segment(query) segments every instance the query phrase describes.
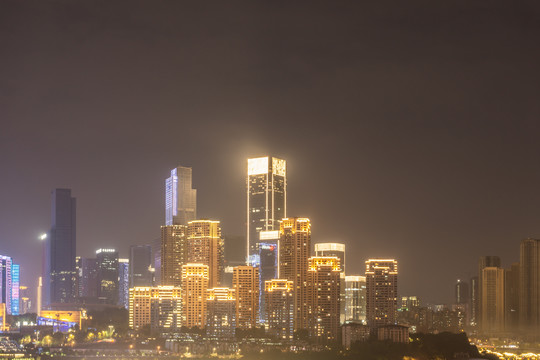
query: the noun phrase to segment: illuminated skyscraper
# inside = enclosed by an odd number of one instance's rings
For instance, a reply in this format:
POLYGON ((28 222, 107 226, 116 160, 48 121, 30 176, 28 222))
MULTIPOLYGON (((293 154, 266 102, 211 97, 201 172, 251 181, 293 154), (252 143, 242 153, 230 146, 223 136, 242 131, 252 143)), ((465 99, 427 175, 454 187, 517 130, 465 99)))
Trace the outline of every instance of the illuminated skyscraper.
POLYGON ((196 220, 188 222, 187 245, 187 262, 192 263, 200 263, 209 266, 209 288, 218 287, 221 283, 223 273, 224 261, 224 242, 221 236, 221 229, 219 221, 205 220, 196 220))
POLYGON ((165 198, 166 214, 165 225, 187 225, 189 221, 195 220, 197 217, 196 206, 196 189, 192 189, 192 168, 179 166, 171 171, 171 176, 166 179, 165 185, 166 189, 165 194, 165 198))
POLYGON ((150 269, 152 265, 151 249, 151 245, 133 245, 130 247, 129 270, 130 273, 129 278, 130 283, 129 287, 148 287, 152 286, 152 273, 150 269))
POLYGON ((504 283, 505 276, 504 269, 497 267, 484 267, 482 270, 482 280, 481 297, 482 301, 481 308, 481 323, 483 332, 495 333, 504 331, 505 315, 504 292, 505 288, 504 283))
POLYGON ((8 256, 4 256, 0 255, 0 303, 5 304, 7 314, 11 314, 12 304, 12 264, 13 266, 12 258, 8 256))
POLYGON ((390 259, 371 259, 366 261, 366 315, 368 324, 371 328, 375 328, 385 325, 391 325, 396 323, 397 299, 397 287, 398 265, 396 260, 390 259))
POLYGON ((161 240, 160 269, 155 269, 161 273, 160 280, 161 285, 181 287, 182 280, 181 276, 182 272, 182 267, 187 261, 187 225, 168 225, 166 226, 161 226, 161 240))
POLYGON ((293 281, 294 285, 295 306, 294 313, 294 329, 308 329, 308 308, 306 292, 308 267, 308 259, 310 255, 311 245, 311 227, 310 220, 306 218, 286 218, 281 221, 280 230, 279 259, 280 264, 279 269, 279 277, 288 280, 293 281))
POLYGON ((264 230, 279 230, 279 220, 286 217, 286 161, 284 160, 272 157, 262 157, 256 158, 248 159, 247 164, 247 247, 246 261, 250 254, 254 252, 256 243, 259 239, 259 231, 264 230))
POLYGON ((106 303, 116 305, 118 302, 119 281, 118 258, 118 251, 113 249, 99 249, 96 251, 97 265, 98 270, 97 275, 97 297, 106 303))
POLYGON ((262 312, 264 316, 265 327, 268 334, 283 340, 292 340, 294 333, 293 324, 294 302, 294 282, 283 279, 272 279, 265 281, 265 295, 264 308, 262 312))
POLYGON ((210 336, 220 338, 233 338, 235 334, 236 322, 236 301, 234 289, 228 288, 214 288, 208 289, 207 296, 207 312, 206 333, 210 336))
POLYGON ((246 265, 244 266, 236 266, 233 270, 233 286, 236 296, 236 327, 242 329, 249 329, 257 327, 259 322, 259 279, 258 268, 252 266, 246 265))
POLYGON ((119 292, 118 305, 128 310, 129 304, 129 268, 130 266, 129 259, 118 259, 118 271, 119 277, 118 288, 119 292))
POLYGON ((209 281, 209 269, 207 265, 189 263, 182 266, 182 325, 189 328, 194 327, 204 328, 206 324, 207 304, 207 292, 209 281))
POLYGON ((156 287, 138 287, 130 288, 129 293, 129 325, 131 329, 137 330, 146 325, 150 325, 153 330, 163 330, 180 329, 181 325, 181 289, 176 287, 168 286, 160 286, 156 287))
POLYGON ((345 296, 345 244, 339 243, 315 243, 315 256, 335 256, 340 259, 341 269, 341 277, 340 302, 341 306, 340 311, 340 322, 342 325, 345 321, 345 303, 346 305, 345 296))
POLYGON ((20 304, 20 296, 19 292, 20 288, 20 265, 16 264, 12 264, 11 277, 11 315, 20 315, 19 308, 20 304))
POLYGON ((72 197, 70 189, 54 189, 51 194, 52 204, 51 229, 49 235, 45 240, 46 255, 44 279, 45 295, 44 299, 45 305, 52 303, 66 303, 73 302, 78 293, 76 282, 77 275, 76 266, 76 199, 72 197))
POLYGON ((315 256, 309 258, 309 267, 307 280, 308 288, 307 292, 309 312, 309 329, 311 338, 320 343, 337 340, 340 321, 340 303, 341 275, 340 259, 337 257, 315 256))
POLYGON ((520 266, 519 271, 520 275, 520 279, 519 292, 520 290, 519 303, 520 328, 522 332, 538 337, 540 334, 540 239, 523 239, 520 245, 520 266))
POLYGON ((345 321, 361 323, 366 323, 366 276, 345 276, 345 321))

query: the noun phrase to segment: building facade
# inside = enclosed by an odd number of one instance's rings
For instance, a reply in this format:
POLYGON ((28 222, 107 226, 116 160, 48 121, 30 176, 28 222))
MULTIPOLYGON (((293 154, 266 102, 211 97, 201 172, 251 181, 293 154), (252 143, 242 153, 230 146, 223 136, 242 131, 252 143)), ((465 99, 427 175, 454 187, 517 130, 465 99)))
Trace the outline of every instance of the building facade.
POLYGON ((161 226, 161 243, 160 266, 160 283, 161 285, 181 287, 182 279, 182 266, 187 263, 187 233, 188 229, 187 225, 167 225, 165 226, 161 226))
POLYGON ((99 249, 96 251, 97 267, 98 268, 97 275, 97 293, 98 299, 102 302, 115 305, 118 304, 119 296, 119 264, 118 251, 114 249, 99 249))
POLYGON ((159 286, 157 287, 134 287, 129 289, 129 325, 131 329, 137 330, 149 324, 152 329, 165 331, 170 330, 178 330, 181 326, 181 289, 173 286, 159 286))
POLYGON ((259 299, 260 319, 261 323, 265 322, 264 312, 261 310, 265 309, 265 282, 269 280, 276 279, 279 277, 278 268, 279 270, 279 230, 269 230, 267 231, 263 230, 259 232, 259 241, 257 244, 257 255, 258 262, 256 265, 259 269, 259 284, 260 292, 259 299))
POLYGON ((345 291, 345 244, 341 243, 315 243, 315 256, 335 256, 340 259, 341 269, 341 278, 340 301, 341 306, 340 311, 340 322, 342 325, 345 321, 345 307, 346 303, 345 296, 346 296, 345 291))
POLYGON ((165 212, 166 214, 165 225, 187 225, 189 221, 197 219, 196 202, 197 190, 192 188, 192 168, 180 166, 171 170, 171 176, 165 180, 165 212))
POLYGON ((246 260, 255 250, 255 246, 259 239, 259 232, 263 230, 279 230, 279 220, 286 217, 286 161, 281 159, 267 156, 267 157, 252 158, 247 160, 247 232, 246 236, 247 246, 246 260))
POLYGON ((129 259, 118 259, 118 275, 119 273, 118 282, 118 291, 119 289, 118 298, 118 305, 128 310, 129 304, 129 274, 130 274, 129 270, 130 266, 129 259))
POLYGON ((208 289, 207 296, 207 310, 206 333, 209 336, 220 339, 229 339, 234 338, 236 326, 236 299, 234 289, 230 288, 214 288, 208 289))
POLYGON ((376 328, 386 325, 396 324, 398 266, 397 261, 393 259, 371 259, 366 261, 366 316, 368 325, 372 328, 376 328))
POLYGON ((244 266, 236 266, 233 270, 233 286, 236 296, 236 327, 242 329, 251 329, 257 327, 259 323, 259 277, 258 268, 252 266, 246 265, 244 266))
POLYGON ((366 276, 345 276, 345 322, 353 322, 366 324, 366 276))
POLYGON ((294 282, 284 279, 272 279, 265 281, 265 298, 263 311, 265 328, 268 334, 283 340, 289 341, 293 339, 294 331, 293 325, 294 305, 294 282))
POLYGON ((208 265, 189 263, 182 266, 182 325, 191 328, 195 327, 204 328, 206 324, 207 308, 207 293, 209 281, 209 270, 208 265))
POLYGON ((321 256, 309 257, 309 266, 307 282, 308 288, 307 292, 309 312, 309 327, 310 337, 318 343, 331 342, 337 340, 340 322, 340 314, 341 270, 340 261, 339 257, 321 256))
POLYGON ((293 319, 295 331, 308 328, 308 313, 307 294, 308 258, 310 257, 311 245, 311 224, 309 219, 305 218, 286 218, 281 221, 280 228, 279 261, 279 277, 294 282, 294 288, 295 306, 293 319))
POLYGON ((129 287, 149 287, 153 285, 153 278, 151 270, 152 264, 152 249, 151 245, 130 245, 129 270, 129 287))
POLYGON ((43 273, 44 279, 44 295, 43 299, 46 305, 53 303, 69 303, 74 301, 78 293, 77 285, 76 254, 76 199, 72 197, 70 189, 54 189, 51 194, 51 229, 46 239, 44 261, 45 268, 43 273))
POLYGON ((209 266, 209 287, 212 288, 220 286, 223 274, 224 262, 224 242, 221 236, 221 229, 219 221, 207 220, 196 220, 188 222, 187 245, 187 262, 192 263, 200 263, 209 266))
POLYGON ((482 331, 485 333, 500 333, 504 331, 505 327, 505 286, 504 282, 505 278, 505 270, 499 267, 484 267, 482 270, 482 280, 481 297, 482 301, 481 308, 481 319, 482 331))
POLYGON ((520 329, 523 332, 537 338, 540 336, 540 240, 528 238, 521 241, 520 248, 520 264, 519 271, 520 275, 519 294, 519 307, 520 329))

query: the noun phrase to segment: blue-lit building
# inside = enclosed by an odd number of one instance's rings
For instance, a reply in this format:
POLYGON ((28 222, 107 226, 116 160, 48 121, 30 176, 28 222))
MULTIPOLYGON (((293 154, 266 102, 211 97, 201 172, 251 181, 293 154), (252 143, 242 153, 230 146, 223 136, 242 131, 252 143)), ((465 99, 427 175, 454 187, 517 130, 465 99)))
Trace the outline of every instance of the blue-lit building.
POLYGON ((118 269, 119 281, 118 286, 119 292, 118 299, 118 305, 124 307, 125 309, 129 309, 129 272, 130 264, 128 259, 118 259, 118 269))
POLYGON ((20 315, 19 303, 20 305, 20 293, 19 295, 20 287, 20 264, 12 264, 11 277, 11 287, 12 285, 11 292, 11 315, 20 315))

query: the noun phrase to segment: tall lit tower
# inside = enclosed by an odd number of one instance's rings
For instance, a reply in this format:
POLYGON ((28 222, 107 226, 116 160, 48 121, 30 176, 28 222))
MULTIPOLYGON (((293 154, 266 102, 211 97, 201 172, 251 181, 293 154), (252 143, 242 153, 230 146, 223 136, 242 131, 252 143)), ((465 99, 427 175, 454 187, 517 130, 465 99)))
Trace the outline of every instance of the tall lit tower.
POLYGON ((197 190, 192 188, 192 168, 180 166, 171 170, 171 176, 166 179, 165 186, 165 198, 166 214, 165 225, 187 225, 188 222, 197 219, 196 208, 196 200, 197 190))
POLYGON ((51 194, 51 228, 49 236, 46 237, 46 263, 44 287, 46 287, 45 294, 49 297, 43 299, 45 305, 52 303, 65 303, 72 302, 76 297, 78 292, 76 286, 77 273, 76 266, 76 199, 72 197, 70 189, 54 189, 51 194))
POLYGON ((0 303, 4 303, 6 307, 6 311, 8 314, 12 314, 12 294, 13 286, 12 279, 13 263, 11 257, 7 256, 0 255, 0 303))
POLYGON ((309 307, 309 326, 310 336, 318 342, 318 343, 337 340, 340 321, 340 307, 341 275, 340 258, 331 256, 317 256, 309 258, 309 267, 307 280, 308 288, 307 295, 309 307))
POLYGON ((315 256, 335 256, 340 259, 341 271, 340 278, 341 276, 340 303, 340 322, 342 325, 345 321, 345 303, 346 305, 345 296, 345 244, 341 243, 315 243, 315 256))
POLYGON ((371 259, 366 261, 366 314, 368 325, 372 328, 376 328, 384 325, 395 324, 396 320, 397 302, 397 287, 398 265, 396 260, 392 259, 371 259))
POLYGON ((481 297, 482 301, 481 308, 481 320, 482 330, 485 332, 500 332, 504 331, 505 323, 505 291, 505 270, 499 267, 486 267, 482 269, 482 280, 481 297))
POLYGON ((236 295, 236 327, 242 329, 251 329, 256 327, 259 323, 259 279, 258 268, 252 266, 246 265, 244 266, 236 266, 233 270, 233 285, 236 295))
POLYGON ((265 328, 269 334, 284 340, 293 340, 293 321, 294 299, 294 285, 292 281, 281 279, 273 279, 265 281, 265 293, 264 309, 261 309, 265 319, 265 328))
POLYGON ((116 305, 119 298, 119 264, 118 251, 114 249, 99 249, 96 251, 97 265, 97 296, 106 303, 116 305))
POLYGON ((279 230, 279 220, 286 217, 286 161, 281 159, 268 156, 264 157, 248 159, 247 164, 247 247, 246 261, 250 254, 254 252, 256 243, 259 239, 258 231, 265 230, 279 230))
POLYGON ((294 313, 294 329, 308 329, 308 310, 306 289, 307 285, 308 259, 310 255, 311 245, 311 224, 309 219, 305 218, 284 218, 280 225, 279 264, 279 278, 293 281, 294 285, 294 300, 295 304, 294 313))
POLYGON ((182 326, 185 326, 189 328, 194 327, 204 328, 206 324, 207 301, 207 293, 209 277, 208 265, 189 263, 182 266, 182 326))
POLYGON ((346 276, 345 279, 345 321, 349 321, 361 323, 366 323, 366 276, 346 276))
POLYGON ((209 288, 218 287, 221 283, 224 264, 224 242, 221 236, 221 229, 219 221, 207 220, 195 220, 188 223, 187 242, 187 262, 192 263, 199 263, 208 265, 209 269, 209 288))
POLYGON ((161 285, 180 287, 182 281, 181 277, 182 267, 187 261, 187 225, 167 225, 161 227, 160 268, 160 278, 161 285))

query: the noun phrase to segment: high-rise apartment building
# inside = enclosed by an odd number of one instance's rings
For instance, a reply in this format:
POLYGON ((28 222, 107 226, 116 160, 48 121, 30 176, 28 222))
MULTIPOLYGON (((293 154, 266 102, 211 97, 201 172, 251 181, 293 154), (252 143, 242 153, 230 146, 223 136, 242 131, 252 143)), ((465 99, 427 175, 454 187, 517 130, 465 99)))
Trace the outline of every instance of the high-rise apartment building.
POLYGON ((482 273, 483 275, 483 269, 487 267, 497 267, 497 268, 501 267, 501 261, 499 256, 483 256, 479 258, 478 273, 478 299, 477 306, 478 304, 477 313, 478 315, 476 320, 478 324, 482 327, 482 315, 483 311, 482 307, 484 302, 482 298, 483 280, 482 273))
POLYGON ((311 244, 311 224, 309 219, 305 218, 286 218, 281 221, 280 228, 279 259, 279 277, 294 282, 294 289, 295 305, 293 321, 295 330, 308 328, 308 308, 306 290, 307 286, 308 260, 310 256, 311 244))
POLYGON ((367 322, 371 329, 386 325, 391 325, 396 323, 397 300, 397 287, 398 267, 397 260, 391 259, 370 259, 366 261, 366 312, 367 322))
POLYGON ((182 325, 190 328, 195 327, 204 328, 206 324, 207 304, 207 292, 209 281, 209 266, 202 264, 197 264, 189 263, 182 266, 182 325))
POLYGON ((281 159, 267 156, 267 157, 252 158, 247 160, 247 233, 246 237, 247 245, 246 261, 250 255, 255 252, 256 243, 259 239, 259 232, 263 230, 279 230, 279 220, 286 217, 286 161, 281 159))
POLYGON ((345 276, 345 321, 347 322, 366 323, 366 276, 345 276))
POLYGON ((236 301, 234 288, 213 288, 207 290, 207 312, 206 331, 207 335, 217 338, 233 338, 235 334, 236 322, 236 301))
POLYGON ((218 287, 221 283, 224 265, 224 242, 221 236, 221 229, 219 221, 207 220, 196 220, 188 222, 187 243, 187 262, 192 263, 200 263, 209 266, 209 288, 218 287))
POLYGON ((98 268, 97 275, 97 295, 99 299, 105 303, 116 305, 118 303, 119 293, 119 265, 118 251, 114 249, 99 249, 96 251, 97 267, 98 268))
POLYGON ((197 217, 196 206, 196 200, 197 190, 192 188, 192 168, 180 166, 171 170, 171 176, 165 180, 165 198, 166 214, 165 225, 187 225, 189 221, 195 220, 197 217))
POLYGON ((152 264, 152 249, 151 245, 130 245, 129 270, 129 287, 149 287, 153 285, 153 278, 151 270, 152 264))
POLYGON ((481 299, 482 299, 481 310, 481 322, 483 333, 499 333, 504 331, 505 317, 505 306, 504 302, 505 288, 504 284, 505 276, 504 269, 497 267, 484 267, 481 274, 482 278, 481 299))
POLYGON ((161 285, 181 287, 182 279, 182 266, 187 263, 187 233, 188 229, 187 225, 168 225, 164 226, 161 226, 161 239, 160 274, 161 272, 160 281, 161 285))
POLYGON ((263 311, 265 327, 268 334, 283 340, 292 340, 294 333, 293 325, 294 303, 294 285, 293 281, 282 279, 272 279, 265 281, 265 298, 263 311))
POLYGON ((129 268, 130 266, 129 259, 118 259, 118 274, 119 278, 118 283, 118 305, 128 310, 129 304, 129 268))
POLYGON ((259 323, 259 279, 258 268, 252 266, 246 265, 244 266, 236 266, 233 270, 233 286, 236 296, 236 327, 242 329, 251 329, 257 327, 259 323))
POLYGON ((335 256, 340 259, 341 269, 341 278, 340 301, 341 306, 340 311, 340 322, 342 325, 345 321, 345 303, 346 305, 345 296, 345 244, 339 243, 315 243, 315 256, 335 256))
POLYGON ((331 342, 338 339, 338 335, 340 320, 340 309, 341 273, 340 259, 338 257, 317 256, 309 258, 309 265, 307 282, 308 286, 308 290, 309 324, 310 337, 318 343, 331 342))
POLYGON ((532 337, 536 337, 540 336, 540 240, 528 238, 521 241, 520 248, 520 269, 519 267, 520 279, 519 290, 520 294, 519 299, 520 303, 519 306, 520 328, 522 332, 526 333, 532 337))
POLYGON ((129 325, 131 329, 137 330, 146 325, 150 325, 153 330, 163 330, 180 329, 181 325, 181 289, 173 286, 159 286, 157 287, 138 287, 130 288, 129 293, 129 325))
POLYGON ((78 293, 77 285, 76 256, 76 199, 72 197, 70 189, 54 189, 51 195, 52 204, 51 213, 51 229, 48 236, 45 238, 46 243, 45 247, 46 251, 45 257, 44 282, 45 294, 44 299, 45 305, 52 303, 66 303, 73 302, 78 293))

